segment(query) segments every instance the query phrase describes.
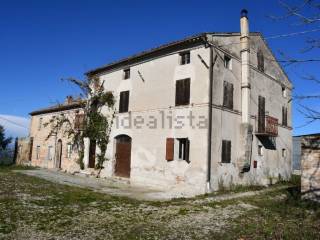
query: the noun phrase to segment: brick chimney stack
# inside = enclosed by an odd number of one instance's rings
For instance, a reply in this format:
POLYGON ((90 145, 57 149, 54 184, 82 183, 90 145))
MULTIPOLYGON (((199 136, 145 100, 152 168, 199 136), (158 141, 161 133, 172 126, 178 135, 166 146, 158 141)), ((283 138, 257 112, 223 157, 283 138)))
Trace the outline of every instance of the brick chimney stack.
POLYGON ((70 94, 69 96, 67 96, 65 100, 65 104, 68 104, 66 105, 73 103, 73 98, 70 94))

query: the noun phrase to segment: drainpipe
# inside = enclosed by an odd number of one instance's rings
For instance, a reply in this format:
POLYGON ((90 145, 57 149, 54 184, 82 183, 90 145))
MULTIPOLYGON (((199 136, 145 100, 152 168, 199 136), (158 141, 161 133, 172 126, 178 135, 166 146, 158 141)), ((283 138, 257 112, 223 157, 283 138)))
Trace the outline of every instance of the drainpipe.
POLYGON ((249 41, 250 39, 249 34, 249 30, 248 11, 244 9, 241 11, 240 26, 240 31, 241 33, 240 38, 241 48, 240 52, 241 56, 241 107, 242 113, 241 132, 243 147, 243 153, 240 159, 238 167, 239 167, 240 173, 242 173, 250 171, 251 162, 252 142, 252 132, 253 128, 250 122, 250 93, 251 91, 249 70, 250 68, 250 50, 249 41))
POLYGON ((207 192, 211 192, 211 157, 212 137, 212 98, 213 92, 212 88, 213 84, 213 46, 210 45, 210 54, 209 77, 209 90, 208 97, 209 95, 208 115, 208 134, 207 145, 208 143, 207 152, 207 181, 206 188, 207 192))
POLYGON ((207 152, 207 177, 206 188, 207 192, 211 192, 211 160, 212 156, 211 152, 212 144, 212 106, 213 86, 213 69, 218 56, 216 53, 215 58, 213 58, 213 51, 215 50, 213 45, 206 39, 206 43, 210 46, 210 52, 209 79, 209 90, 208 94, 209 98, 208 111, 208 134, 207 145, 208 143, 207 152))

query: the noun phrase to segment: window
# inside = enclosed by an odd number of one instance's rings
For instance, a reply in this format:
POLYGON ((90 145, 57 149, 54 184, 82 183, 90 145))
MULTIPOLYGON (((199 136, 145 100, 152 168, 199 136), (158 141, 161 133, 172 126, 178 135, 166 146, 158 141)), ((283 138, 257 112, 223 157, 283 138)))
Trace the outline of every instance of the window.
POLYGON ((286 157, 286 149, 282 149, 282 157, 286 157))
POLYGON ((258 132, 260 133, 264 133, 265 131, 265 98, 261 96, 259 96, 258 99, 258 132))
POLYGON ((282 86, 282 95, 283 97, 287 97, 287 94, 285 86, 282 86))
POLYGON ((230 70, 232 69, 231 60, 231 58, 229 56, 225 55, 224 58, 224 67, 230 70))
POLYGON ((180 53, 180 65, 182 65, 189 64, 190 62, 190 52, 182 52, 184 53, 180 53))
POLYGON ((178 138, 179 146, 178 158, 181 160, 185 160, 185 161, 189 162, 189 142, 188 138, 178 138))
POLYGON ((40 159, 40 146, 37 146, 36 149, 36 158, 37 160, 40 159))
POLYGON ((48 157, 47 155, 48 160, 53 160, 53 148, 54 147, 50 146, 48 148, 48 157))
POLYGON ((189 79, 177 80, 176 83, 176 88, 175 105, 177 106, 184 105, 188 105, 190 102, 190 79, 188 78, 189 79))
POLYGON ((40 118, 38 124, 38 130, 41 130, 42 126, 43 118, 40 118))
POLYGON ((288 125, 287 118, 287 108, 286 107, 282 107, 282 124, 283 126, 287 126, 288 125))
POLYGON ((130 77, 130 68, 124 70, 123 79, 129 79, 130 77))
POLYGON ((221 158, 221 162, 224 163, 230 163, 231 161, 231 141, 227 140, 222 140, 222 145, 221 158))
POLYGON ((76 113, 75 118, 74 126, 76 130, 83 130, 84 126, 84 114, 77 114, 76 113))
POLYGON ((167 138, 166 141, 166 160, 168 161, 172 161, 175 159, 184 160, 189 163, 189 150, 190 142, 188 138, 176 138, 178 139, 171 138, 167 138), (178 151, 177 151, 175 155, 175 146, 178 151))
POLYGON ((259 156, 263 156, 263 146, 262 145, 258 145, 258 154, 259 156))
POLYGON ((263 53, 261 49, 259 49, 257 53, 257 60, 258 70, 262 71, 263 73, 264 71, 264 57, 263 53))
POLYGON ((230 109, 233 109, 233 84, 232 84, 228 82, 224 81, 224 93, 223 102, 223 106, 230 109))
POLYGON ((67 157, 67 158, 71 158, 72 150, 72 145, 73 144, 69 143, 67 145, 67 155, 66 153, 67 157))
POLYGON ((122 91, 124 92, 120 92, 119 110, 119 113, 128 112, 129 100, 129 91, 122 91))

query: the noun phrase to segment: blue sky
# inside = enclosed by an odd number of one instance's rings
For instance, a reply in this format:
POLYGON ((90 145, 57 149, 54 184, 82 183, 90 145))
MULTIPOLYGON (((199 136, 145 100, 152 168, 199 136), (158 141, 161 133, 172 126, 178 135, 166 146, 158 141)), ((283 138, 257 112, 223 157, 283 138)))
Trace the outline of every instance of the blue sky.
MULTIPOLYGON (((267 15, 279 15, 284 14, 277 0, 259 1, 248 0, 236 1, 227 0, 221 1, 204 0, 200 1, 185 0, 181 1, 166 0, 156 1, 145 0, 129 1, 120 0, 114 1, 86 0, 58 0, 52 1, 28 0, 2 0, 0 11, 0 61, 1 83, 0 114, 27 117, 30 111, 62 101, 66 95, 77 93, 76 88, 59 79, 71 76, 82 78, 84 72, 101 65, 162 44, 201 32, 210 31, 239 31, 239 13, 242 8, 248 8, 249 14, 251 31, 261 31, 266 37, 275 35, 319 28, 319 25, 309 26, 294 25, 287 21, 275 22, 270 20, 267 15)), ((279 50, 285 52, 289 55, 301 58, 319 58, 319 51, 302 55, 298 52, 303 48, 305 39, 312 36, 319 36, 320 32, 315 32, 297 37, 281 38, 267 41, 276 55, 279 50)), ((319 93, 319 85, 301 80, 300 75, 306 73, 318 74, 319 63, 307 63, 309 64, 289 66, 285 68, 295 86, 295 93, 300 94, 314 94, 319 93)), ((320 132, 320 122, 302 128, 294 128, 294 134, 320 132)), ((306 122, 296 109, 293 116, 295 127, 302 126, 306 122)), ((309 104, 319 110, 319 104, 312 100, 309 104)))

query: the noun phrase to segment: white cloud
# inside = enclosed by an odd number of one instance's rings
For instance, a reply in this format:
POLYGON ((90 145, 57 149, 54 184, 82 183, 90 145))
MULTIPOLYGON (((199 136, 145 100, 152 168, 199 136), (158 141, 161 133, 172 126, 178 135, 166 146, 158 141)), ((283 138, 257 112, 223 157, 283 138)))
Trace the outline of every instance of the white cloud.
POLYGON ((6 136, 8 137, 10 136, 15 138, 16 137, 23 137, 28 136, 29 130, 29 126, 30 120, 27 118, 17 116, 9 115, 4 115, 0 114, 0 125, 2 125, 5 129, 6 136))

